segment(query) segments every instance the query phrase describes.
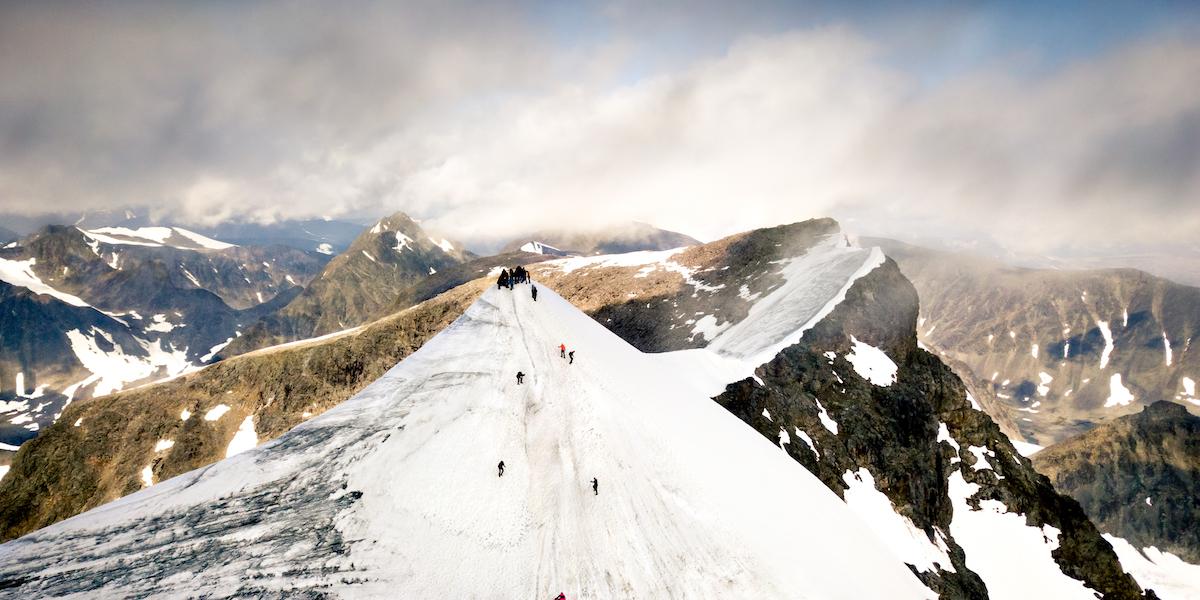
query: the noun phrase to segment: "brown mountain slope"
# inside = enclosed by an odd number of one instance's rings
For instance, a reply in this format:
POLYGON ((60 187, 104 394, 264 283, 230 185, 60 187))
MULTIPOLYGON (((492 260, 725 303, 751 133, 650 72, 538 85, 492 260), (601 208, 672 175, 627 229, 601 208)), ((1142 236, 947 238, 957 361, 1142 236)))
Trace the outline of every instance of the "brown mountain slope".
POLYGON ((921 309, 917 334, 923 343, 952 362, 967 367, 981 394, 990 394, 995 406, 1031 441, 1043 445, 1057 442, 1161 399, 1174 399, 1200 410, 1195 383, 1200 377, 1200 303, 1200 288, 1181 285, 1138 271, 1126 269, 1063 271, 1012 268, 993 261, 925 249, 889 240, 864 239, 864 243, 879 243, 921 293, 921 309))

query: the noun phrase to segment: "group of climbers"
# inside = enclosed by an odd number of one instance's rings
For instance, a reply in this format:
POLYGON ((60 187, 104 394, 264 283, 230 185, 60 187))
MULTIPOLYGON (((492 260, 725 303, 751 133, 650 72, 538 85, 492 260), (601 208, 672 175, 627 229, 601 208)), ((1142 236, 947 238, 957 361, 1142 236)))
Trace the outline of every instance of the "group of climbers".
MULTIPOLYGON (((511 270, 502 268, 497 281, 498 288, 507 288, 512 290, 515 284, 526 283, 532 283, 529 273, 523 266, 518 265, 511 270)), ((536 287, 533 288, 534 300, 536 300, 536 287)))

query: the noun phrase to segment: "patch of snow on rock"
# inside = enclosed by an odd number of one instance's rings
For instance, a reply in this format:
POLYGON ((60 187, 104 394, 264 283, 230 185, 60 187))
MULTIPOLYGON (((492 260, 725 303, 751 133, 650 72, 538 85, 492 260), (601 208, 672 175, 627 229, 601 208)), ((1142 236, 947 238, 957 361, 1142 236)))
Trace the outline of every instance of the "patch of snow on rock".
POLYGON ((1110 328, 1108 322, 1104 321, 1097 321, 1098 326, 1105 342, 1105 346, 1102 352, 1099 365, 1100 369, 1106 368, 1109 362, 1111 354, 1114 348, 1113 336, 1110 328))
POLYGON ((876 386, 887 387, 896 382, 898 367, 882 350, 858 340, 854 336, 850 336, 854 347, 846 356, 847 361, 851 363, 859 375, 876 386))
POLYGON ((257 446, 258 440, 253 421, 253 414, 245 418, 226 449, 225 458, 231 457, 251 449, 257 446))
POLYGON ((205 413, 204 420, 209 421, 215 421, 219 419, 230 410, 229 406, 224 404, 220 404, 205 413))
POLYGON ((835 435, 838 435, 838 424, 835 420, 831 418, 826 410, 819 400, 814 399, 818 407, 819 411, 818 417, 826 429, 835 435))
POLYGON ((1110 381, 1110 394, 1103 407, 1125 406, 1129 404, 1135 399, 1131 391, 1123 385, 1121 373, 1116 373, 1111 376, 1110 381))
POLYGON ((821 456, 812 438, 804 431, 796 427, 794 430, 796 435, 806 443, 816 456, 819 461, 821 456))

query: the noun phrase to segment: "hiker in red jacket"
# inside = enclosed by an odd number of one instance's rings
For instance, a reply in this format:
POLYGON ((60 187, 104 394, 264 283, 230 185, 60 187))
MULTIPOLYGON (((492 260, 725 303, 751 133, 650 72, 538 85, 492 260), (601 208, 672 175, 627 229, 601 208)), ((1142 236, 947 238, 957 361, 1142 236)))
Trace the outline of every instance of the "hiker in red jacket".
POLYGON ((566 349, 565 344, 560 344, 560 357, 564 358, 568 357, 566 355, 566 349))

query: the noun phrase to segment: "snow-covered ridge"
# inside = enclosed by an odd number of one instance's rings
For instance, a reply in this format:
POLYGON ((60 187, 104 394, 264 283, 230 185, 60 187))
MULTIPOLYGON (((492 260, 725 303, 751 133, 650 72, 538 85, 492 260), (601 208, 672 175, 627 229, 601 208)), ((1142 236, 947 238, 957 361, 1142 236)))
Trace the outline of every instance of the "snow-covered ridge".
POLYGON ((191 249, 221 250, 235 247, 235 245, 210 238, 179 227, 142 227, 134 229, 119 227, 106 227, 90 230, 80 230, 91 239, 111 245, 126 245, 191 249))
POLYGON ((534 303, 526 293, 490 288, 460 319, 355 397, 267 444, 159 484, 0 547, 0 577, 47 594, 78 592, 82 581, 100 585, 89 593, 113 595, 233 594, 247 585, 247 568, 272 574, 253 581, 265 594, 311 590, 356 597, 552 597, 562 590, 570 597, 705 597, 934 598, 839 497, 796 462, 710 399, 740 366, 703 349, 643 355, 548 289, 534 303), (558 357, 557 344, 565 339, 578 353, 572 366, 558 357), (524 386, 515 384, 517 370, 527 373, 524 386), (85 558, 67 550, 92 547, 85 558), (504 477, 496 477, 499 459, 506 463, 504 477))

